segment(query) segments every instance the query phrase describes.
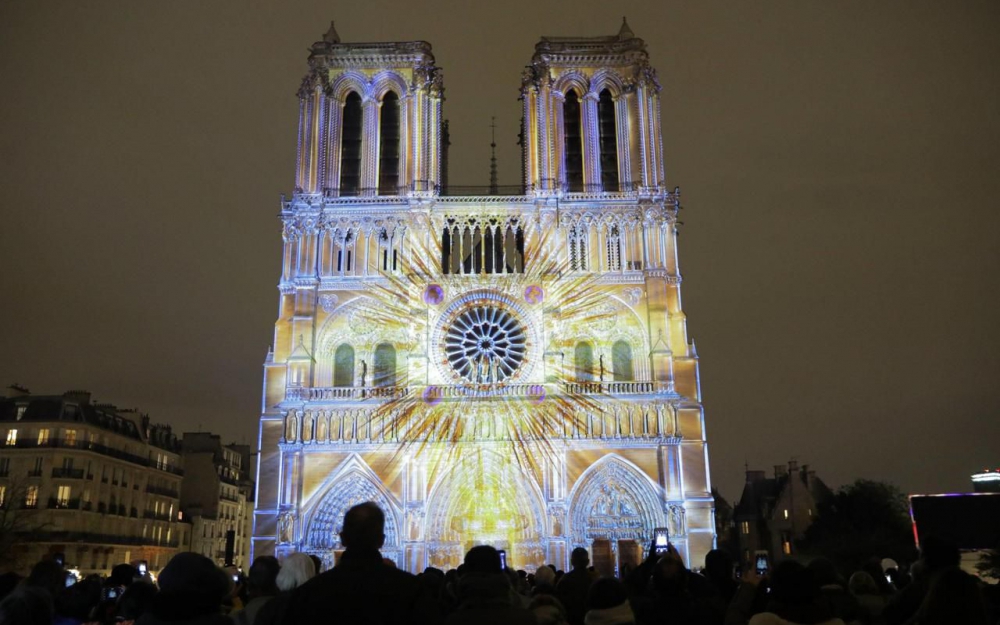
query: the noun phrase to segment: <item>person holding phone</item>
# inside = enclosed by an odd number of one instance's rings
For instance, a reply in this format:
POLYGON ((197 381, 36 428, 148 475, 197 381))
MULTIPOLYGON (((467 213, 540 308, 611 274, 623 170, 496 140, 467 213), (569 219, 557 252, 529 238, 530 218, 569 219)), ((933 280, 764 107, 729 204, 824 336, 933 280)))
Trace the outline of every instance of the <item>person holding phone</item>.
POLYGON ((763 576, 759 574, 757 565, 744 571, 740 587, 729 607, 725 621, 727 625, 845 625, 843 620, 834 617, 831 607, 822 597, 820 587, 811 571, 799 563, 792 560, 785 560, 772 568, 763 576), (760 591, 767 591, 766 610, 753 615, 753 606, 760 591))

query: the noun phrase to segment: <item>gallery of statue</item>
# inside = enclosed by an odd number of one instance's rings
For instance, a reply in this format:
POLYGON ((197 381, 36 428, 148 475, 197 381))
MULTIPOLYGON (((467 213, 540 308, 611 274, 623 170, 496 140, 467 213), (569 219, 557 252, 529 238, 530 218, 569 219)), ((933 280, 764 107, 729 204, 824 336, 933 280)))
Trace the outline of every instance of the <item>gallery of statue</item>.
POLYGON ((521 78, 523 184, 511 189, 492 183, 472 192, 447 185, 447 124, 442 117, 443 83, 428 42, 342 43, 333 26, 312 49, 301 90, 295 193, 281 202, 284 248, 273 349, 265 359, 253 554, 307 552, 334 563, 341 549, 339 527, 348 507, 375 500, 387 514, 383 555, 407 570, 456 567, 469 546, 487 543, 506 550, 510 566, 531 570, 546 562, 567 569, 572 548, 586 546, 597 569, 609 574, 643 557, 656 528, 668 528, 671 541, 693 566, 715 545, 715 531, 697 356, 681 305, 676 229, 679 195, 665 184, 660 119, 660 85, 643 43, 624 23, 616 36, 541 38, 521 78))

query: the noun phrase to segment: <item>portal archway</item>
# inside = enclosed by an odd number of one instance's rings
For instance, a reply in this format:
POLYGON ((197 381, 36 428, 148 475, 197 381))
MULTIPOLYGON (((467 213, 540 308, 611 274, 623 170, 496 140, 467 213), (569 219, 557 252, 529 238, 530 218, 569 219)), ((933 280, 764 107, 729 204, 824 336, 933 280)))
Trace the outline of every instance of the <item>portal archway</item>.
POLYGON ((542 538, 545 534, 545 520, 543 499, 534 479, 518 465, 516 460, 482 448, 469 448, 449 466, 448 473, 439 480, 432 490, 428 501, 425 534, 428 551, 428 565, 444 569, 458 567, 468 549, 475 545, 488 544, 507 551, 509 567, 531 569, 546 562, 542 538))
POLYGON ((346 466, 326 485, 326 491, 314 506, 308 516, 308 528, 304 537, 305 551, 315 553, 324 559, 324 566, 333 565, 331 555, 336 551, 343 549, 339 536, 345 514, 353 506, 370 501, 376 503, 385 515, 385 542, 381 551, 384 556, 398 562, 401 551, 398 510, 398 506, 381 482, 361 460, 355 457, 346 461, 346 466))
POLYGON ((668 526, 663 507, 663 501, 659 487, 635 466, 617 455, 611 454, 594 463, 579 479, 570 496, 570 528, 574 546, 590 547, 595 540, 607 540, 613 545, 619 542, 632 540, 641 545, 648 545, 655 528, 668 526))

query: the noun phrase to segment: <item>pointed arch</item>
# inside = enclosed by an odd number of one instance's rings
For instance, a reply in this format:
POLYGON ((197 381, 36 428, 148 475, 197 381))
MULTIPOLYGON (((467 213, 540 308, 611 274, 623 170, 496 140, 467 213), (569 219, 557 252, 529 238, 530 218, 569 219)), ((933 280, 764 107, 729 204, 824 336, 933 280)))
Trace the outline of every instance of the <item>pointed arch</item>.
POLYGON ((576 91, 578 96, 581 97, 589 91, 589 82, 583 74, 577 71, 570 71, 563 74, 556 79, 553 85, 553 90, 565 97, 571 91, 576 91))
POLYGON ((570 506, 569 513, 570 530, 574 546, 588 546, 595 540, 635 540, 643 545, 650 539, 654 528, 668 526, 664 511, 662 489, 635 465, 617 454, 608 454, 593 464, 580 476, 569 495, 570 506))
POLYGON ((607 68, 602 68, 595 72, 590 81, 590 90, 594 93, 598 94, 604 90, 609 90, 612 97, 617 98, 621 96, 624 92, 624 82, 621 76, 614 70, 607 68))
POLYGON ((610 90, 606 88, 599 92, 598 103, 598 117, 599 153, 602 190, 606 192, 619 192, 619 166, 617 128, 617 98, 613 96, 610 90))
POLYGON ((307 550, 329 550, 342 548, 339 534, 342 527, 344 515, 354 505, 370 501, 379 506, 385 515, 385 541, 383 552, 389 557, 396 557, 400 548, 400 506, 375 473, 360 457, 355 454, 346 459, 313 498, 304 515, 308 520, 303 539, 307 550))
POLYGON ((370 94, 371 88, 366 76, 361 72, 354 70, 349 70, 337 76, 331 84, 329 90, 329 94, 331 98, 338 102, 343 103, 350 92, 357 92, 363 99, 370 94))
POLYGON ((397 195, 399 190, 401 139, 401 109, 399 96, 392 90, 387 90, 382 98, 379 110, 379 144, 378 167, 378 195, 397 195))
POLYGON ((380 101, 384 101, 384 97, 391 91, 399 98, 403 98, 408 91, 407 83, 398 73, 387 70, 383 70, 374 75, 370 82, 370 93, 373 98, 380 101))
POLYGON ((534 476, 522 466, 491 449, 483 448, 478 452, 462 455, 454 469, 443 474, 432 487, 427 499, 424 540, 435 546, 435 557, 441 560, 430 562, 432 566, 456 566, 461 562, 471 540, 481 543, 500 545, 507 549, 513 563, 518 567, 541 565, 544 560, 534 561, 542 553, 533 553, 533 548, 545 534, 547 521, 544 495, 534 476))
POLYGON ((566 191, 573 192, 582 191, 584 182, 583 147, 583 109, 580 95, 574 90, 570 90, 566 95, 563 104, 563 145, 565 180, 564 182, 566 191))
POLYGON ((363 112, 362 97, 358 91, 352 90, 345 95, 342 116, 341 148, 340 161, 340 195, 345 196, 356 195, 360 192, 363 130, 363 112))

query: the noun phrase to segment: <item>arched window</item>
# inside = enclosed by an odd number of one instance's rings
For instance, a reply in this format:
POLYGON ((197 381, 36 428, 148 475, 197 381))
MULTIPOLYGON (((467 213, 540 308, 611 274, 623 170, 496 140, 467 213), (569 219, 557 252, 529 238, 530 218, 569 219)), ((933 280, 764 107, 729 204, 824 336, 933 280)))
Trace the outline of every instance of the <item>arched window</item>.
POLYGON ((584 382, 593 380, 593 346, 588 342, 582 341, 577 343, 574 352, 574 356, 575 376, 578 381, 584 382))
POLYGON ((450 272, 451 240, 450 227, 446 225, 443 231, 441 242, 442 262, 442 274, 449 274, 450 272))
POLYGON ((362 133, 362 106, 361 97, 355 92, 350 92, 347 97, 343 108, 340 180, 340 196, 355 196, 359 194, 360 186, 362 133))
POLYGON ((400 109, 398 96, 394 92, 390 91, 384 95, 380 111, 379 179, 378 186, 380 195, 397 195, 399 182, 400 113, 400 109))
POLYGON ((570 269, 577 271, 587 271, 588 247, 587 230, 583 224, 571 227, 568 233, 569 245, 570 269))
POLYGON ((566 190, 572 192, 581 192, 583 188, 583 151, 581 109, 579 97, 575 91, 571 90, 566 96, 563 106, 564 122, 564 150, 566 182, 566 190))
POLYGON ((606 192, 619 192, 619 179, 617 145, 615 103, 609 90, 605 89, 600 94, 598 104, 598 119, 601 177, 602 189, 606 192))
POLYGON ((349 387, 354 386, 355 351, 349 344, 342 344, 336 349, 334 361, 334 387, 349 387))
POLYGON ((617 271, 621 270, 621 239, 619 230, 617 225, 610 227, 606 240, 607 248, 607 269, 610 271, 617 271))
POLYGON ((612 351, 612 359, 613 377, 614 381, 634 381, 634 376, 632 350, 630 344, 624 340, 618 340, 613 344, 612 351))
POLYGON ((391 344, 383 343, 376 346, 374 357, 374 386, 379 387, 396 386, 396 350, 391 344))

